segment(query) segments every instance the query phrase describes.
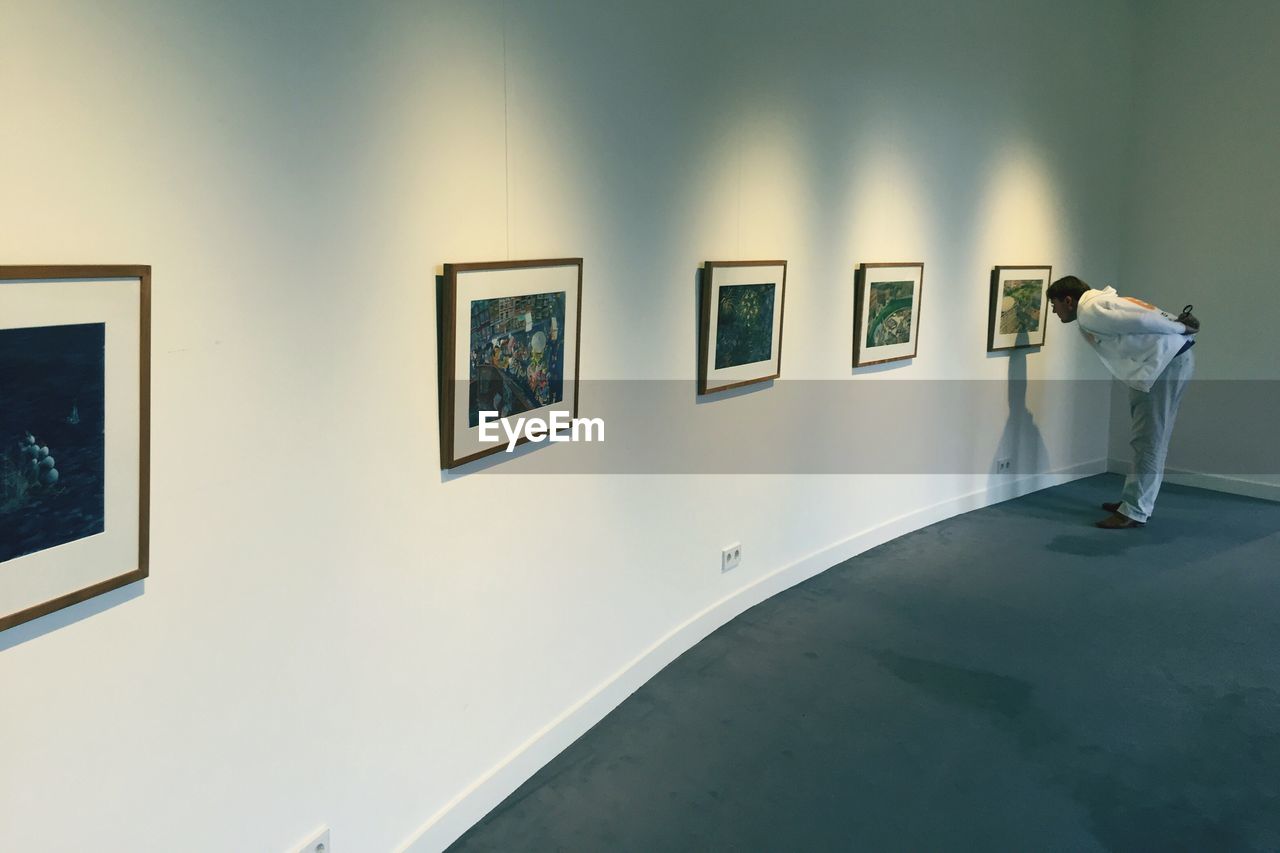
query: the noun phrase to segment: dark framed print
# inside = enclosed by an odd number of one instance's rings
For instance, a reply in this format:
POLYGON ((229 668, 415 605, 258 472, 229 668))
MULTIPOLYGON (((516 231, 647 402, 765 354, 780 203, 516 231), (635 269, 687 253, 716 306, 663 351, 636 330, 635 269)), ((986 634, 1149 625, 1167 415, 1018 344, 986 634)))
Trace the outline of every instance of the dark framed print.
MULTIPOLYGON (((441 322, 441 463, 445 470, 508 449, 506 441, 485 440, 485 422, 519 426, 520 419, 547 419, 552 415, 577 418, 580 315, 583 262, 581 258, 446 264, 441 322)), ((528 442, 528 435, 521 435, 516 444, 528 442)))
POLYGON ((857 269, 855 290, 853 368, 915 358, 917 352, 923 273, 923 263, 864 263, 857 269))
POLYGON ((699 395, 776 379, 780 376, 784 302, 787 262, 783 260, 706 262, 703 273, 700 326, 699 395))
POLYGON ((0 271, 0 631, 147 577, 149 532, 150 267, 144 266, 1 266, 0 271))
POLYGON ((1047 290, 1051 280, 1051 266, 1027 265, 1023 266, 995 266, 992 272, 989 311, 988 352, 1044 345, 1047 326, 1047 290))

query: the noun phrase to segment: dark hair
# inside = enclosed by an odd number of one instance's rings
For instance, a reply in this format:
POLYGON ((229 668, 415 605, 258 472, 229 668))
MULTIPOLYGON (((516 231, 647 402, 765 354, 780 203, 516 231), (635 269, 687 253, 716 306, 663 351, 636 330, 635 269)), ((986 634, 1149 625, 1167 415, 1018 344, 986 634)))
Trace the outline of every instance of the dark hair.
POLYGON ((1053 282, 1047 290, 1047 297, 1051 300, 1058 300, 1069 296, 1073 297, 1078 301, 1081 295, 1091 289, 1088 284, 1075 276, 1065 276, 1053 282))

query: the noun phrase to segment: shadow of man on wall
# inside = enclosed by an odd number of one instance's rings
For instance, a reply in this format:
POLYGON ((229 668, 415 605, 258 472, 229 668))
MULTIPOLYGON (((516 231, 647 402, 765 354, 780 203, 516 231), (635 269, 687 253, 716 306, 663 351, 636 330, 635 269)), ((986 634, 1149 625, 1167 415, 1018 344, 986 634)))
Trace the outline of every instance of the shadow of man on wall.
MULTIPOLYGON (((1008 416, 990 470, 991 474, 1009 474, 1024 475, 1041 473, 1048 469, 1048 451, 1028 403, 1027 349, 1015 349, 1009 352, 1009 364, 1007 388, 1008 416), (1001 460, 1010 460, 1010 467, 1006 470, 999 470, 1001 460)), ((1021 332, 1018 339, 1019 344, 1023 343, 1026 333, 1021 332)))

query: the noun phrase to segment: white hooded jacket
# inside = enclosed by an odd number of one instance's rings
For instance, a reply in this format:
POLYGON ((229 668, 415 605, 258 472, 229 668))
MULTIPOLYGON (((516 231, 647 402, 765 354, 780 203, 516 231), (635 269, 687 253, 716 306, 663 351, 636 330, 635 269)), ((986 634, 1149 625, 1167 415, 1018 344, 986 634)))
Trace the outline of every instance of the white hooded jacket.
POLYGON ((1112 286, 1101 290, 1092 289, 1082 294, 1078 302, 1076 319, 1081 333, 1113 375, 1132 388, 1147 393, 1158 377, 1179 352, 1190 337, 1186 326, 1167 313, 1146 302, 1130 297, 1120 297, 1112 286))

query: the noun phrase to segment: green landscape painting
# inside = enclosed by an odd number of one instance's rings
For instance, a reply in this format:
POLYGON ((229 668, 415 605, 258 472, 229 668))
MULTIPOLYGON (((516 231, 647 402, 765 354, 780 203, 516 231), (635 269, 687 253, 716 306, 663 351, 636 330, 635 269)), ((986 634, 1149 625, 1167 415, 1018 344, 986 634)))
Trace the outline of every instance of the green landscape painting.
POLYGON ((1043 280, 1038 279, 1030 280, 1009 280, 1004 282, 1000 310, 999 334, 1033 333, 1039 330, 1041 321, 1043 280))
POLYGON ((866 347, 875 347, 909 343, 911 334, 915 284, 911 281, 894 281, 890 282, 874 282, 869 285, 867 298, 868 302, 866 347))

